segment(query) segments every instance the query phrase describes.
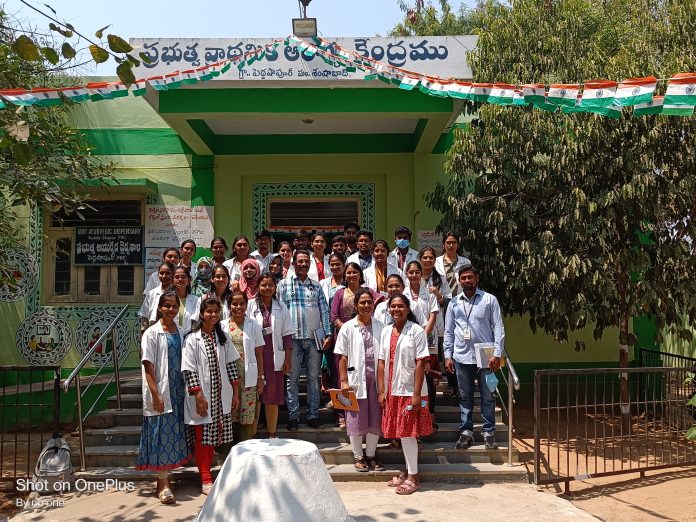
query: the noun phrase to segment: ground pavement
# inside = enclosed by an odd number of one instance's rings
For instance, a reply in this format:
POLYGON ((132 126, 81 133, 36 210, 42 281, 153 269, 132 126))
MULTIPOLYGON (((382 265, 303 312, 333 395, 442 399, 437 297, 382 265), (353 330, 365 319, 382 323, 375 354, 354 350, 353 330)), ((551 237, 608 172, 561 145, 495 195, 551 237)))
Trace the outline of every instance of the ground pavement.
MULTIPOLYGON (((565 520, 583 521, 597 520, 564 499, 538 491, 530 484, 495 484, 477 485, 425 483, 422 490, 410 496, 398 496, 382 482, 365 483, 346 482, 335 484, 351 516, 357 521, 428 521, 441 519, 445 511, 460 510, 461 514, 485 519, 485 513, 495 510, 495 520, 553 522, 565 520)), ((176 484, 174 490, 178 502, 173 505, 161 505, 154 494, 153 485, 136 482, 134 491, 76 492, 60 496, 39 496, 36 501, 45 505, 28 506, 11 520, 19 522, 62 521, 180 521, 193 520, 204 500, 199 487, 192 483, 176 484)))

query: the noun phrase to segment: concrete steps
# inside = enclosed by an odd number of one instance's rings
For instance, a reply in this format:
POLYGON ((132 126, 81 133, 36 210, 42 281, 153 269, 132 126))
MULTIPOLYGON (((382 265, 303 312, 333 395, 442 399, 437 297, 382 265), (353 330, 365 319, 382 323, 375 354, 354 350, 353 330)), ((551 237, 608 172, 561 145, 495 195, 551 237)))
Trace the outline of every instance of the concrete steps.
MULTIPOLYGON (((478 407, 478 392, 475 401, 475 445, 466 450, 455 450, 454 445, 459 435, 459 408, 457 398, 445 394, 446 384, 441 382, 437 387, 436 414, 439 430, 430 436, 422 438, 423 446, 419 456, 422 481, 432 481, 469 483, 527 481, 525 467, 517 465, 511 467, 507 465, 508 448, 507 443, 508 433, 500 408, 496 408, 496 437, 499 443, 498 450, 486 450, 483 445, 480 430, 482 420, 478 407)), ((142 424, 142 401, 140 379, 132 378, 121 384, 122 410, 116 410, 116 395, 108 398, 108 408, 92 415, 85 422, 85 456, 88 470, 79 473, 80 477, 90 480, 107 477, 124 480, 152 480, 156 473, 135 471, 142 424)), ((387 481, 405 466, 402 450, 390 447, 387 441, 381 441, 376 456, 388 467, 386 472, 357 473, 353 467, 354 458, 345 429, 337 427, 335 414, 332 408, 321 407, 319 414, 321 425, 317 430, 301 423, 297 431, 286 431, 287 410, 281 407, 277 434, 282 438, 302 439, 316 444, 334 481, 387 481)), ((198 481, 198 471, 191 465, 173 472, 174 479, 198 481)), ((79 438, 74 436, 70 441, 75 465, 79 467, 79 438)), ((302 379, 300 385, 300 397, 303 421, 306 407, 306 381, 302 379)), ((225 455, 215 453, 214 464, 219 467, 223 464, 225 455)), ((257 433, 258 438, 266 438, 266 431, 262 426, 257 433)), ((513 460, 517 463, 518 453, 513 447, 513 460)))

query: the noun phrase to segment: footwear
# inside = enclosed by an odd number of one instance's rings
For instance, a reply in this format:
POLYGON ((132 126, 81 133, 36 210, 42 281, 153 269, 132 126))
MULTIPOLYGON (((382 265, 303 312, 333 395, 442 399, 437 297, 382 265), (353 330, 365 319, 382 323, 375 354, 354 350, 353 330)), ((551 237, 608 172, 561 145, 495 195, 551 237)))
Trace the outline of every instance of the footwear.
POLYGON ((332 401, 328 401, 325 406, 328 409, 333 409, 334 405, 333 407, 333 403, 332 401))
POLYGON ((268 432, 267 435, 267 439, 277 439, 279 438, 277 432, 268 432))
POLYGON ((484 440, 485 448, 488 449, 498 449, 498 445, 495 439, 495 435, 493 434, 484 434, 484 440))
POLYGON ((207 484, 202 484, 202 494, 208 496, 211 491, 213 487, 213 483, 205 483, 207 484))
POLYGON ((319 420, 318 418, 315 418, 307 420, 307 425, 312 428, 314 429, 318 429, 321 425, 319 420))
POLYGON ((345 418, 341 417, 338 421, 338 427, 342 429, 345 429, 346 427, 346 423, 345 418))
POLYGON ((166 487, 159 492, 158 497, 162 505, 163 504, 172 504, 175 502, 175 498, 170 488, 166 487))
POLYGON ((411 480, 405 480, 402 484, 397 487, 396 493, 399 495, 409 495, 419 490, 420 488, 420 484, 417 484, 411 480))
POLYGON ((299 427, 299 423, 297 420, 291 419, 288 422, 287 426, 287 430, 290 431, 297 431, 299 427))
POLYGON ((366 458, 367 464, 371 470, 376 471, 385 471, 385 469, 384 465, 373 456, 374 457, 368 457, 366 458))
POLYGON ((402 485, 406 479, 407 478, 407 474, 403 472, 398 476, 393 477, 387 484, 390 487, 397 487, 402 485))
POLYGON ((370 469, 363 456, 359 457, 356 457, 355 460, 354 466, 357 472, 368 472, 369 470, 370 469))
POLYGON ((473 441, 473 437, 466 432, 462 432, 458 440, 455 445, 455 449, 468 449, 472 445, 473 441))

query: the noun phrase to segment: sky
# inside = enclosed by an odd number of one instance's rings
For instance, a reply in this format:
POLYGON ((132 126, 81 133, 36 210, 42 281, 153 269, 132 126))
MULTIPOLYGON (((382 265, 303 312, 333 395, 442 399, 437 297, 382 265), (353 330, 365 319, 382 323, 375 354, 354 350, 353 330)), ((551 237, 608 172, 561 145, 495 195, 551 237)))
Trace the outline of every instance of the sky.
MULTIPOLYGON (((132 37, 280 37, 288 35, 292 28, 291 19, 299 16, 298 0, 260 0, 244 1, 196 0, 190 3, 179 0, 123 0, 119 2, 76 0, 26 0, 32 5, 50 14, 44 3, 50 5, 58 14, 58 19, 73 24, 77 30, 90 37, 101 27, 112 24, 105 33, 114 33, 127 40, 132 37)), ((384 35, 404 18, 396 0, 312 0, 307 11, 308 17, 316 17, 320 35, 328 38, 342 36, 352 37, 384 35)), ((47 29, 50 21, 17 0, 0 0, 6 12, 39 29, 47 29)), ((115 73, 116 64, 111 60, 90 69, 91 74, 110 75, 115 73)), ((453 0, 452 5, 472 5, 473 0, 453 0)))

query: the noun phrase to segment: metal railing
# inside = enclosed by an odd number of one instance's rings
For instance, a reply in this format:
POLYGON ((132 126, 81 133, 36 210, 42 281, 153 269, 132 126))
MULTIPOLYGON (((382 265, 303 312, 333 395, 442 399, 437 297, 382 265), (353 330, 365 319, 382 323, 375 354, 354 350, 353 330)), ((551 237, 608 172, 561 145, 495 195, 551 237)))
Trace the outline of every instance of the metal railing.
POLYGON ((506 372, 500 371, 507 388, 507 406, 499 393, 497 394, 501 399, 501 406, 507 418, 508 434, 508 466, 514 466, 513 461, 514 411, 515 400, 514 397, 514 391, 520 389, 520 380, 508 352, 504 350, 503 354, 505 358, 505 364, 506 372))
POLYGON ((28 478, 32 476, 35 464, 45 444, 52 436, 46 434, 51 431, 54 436, 59 434, 60 422, 60 366, 0 366, 1 395, 2 405, 0 409, 0 481, 15 481, 19 478, 28 478))
POLYGON ((569 491, 571 481, 614 475, 639 472, 643 477, 644 471, 696 464, 696 442, 685 439, 685 433, 696 421, 694 408, 687 406, 687 401, 696 394, 695 367, 689 368, 657 368, 542 370, 535 371, 534 397, 535 430, 534 435, 534 482, 538 485, 565 482, 565 492, 569 491), (619 377, 628 376, 629 397, 621 397, 619 377))
MULTIPOLYGON (((75 382, 79 437, 80 441, 80 458, 81 470, 86 470, 84 429, 83 424, 85 419, 90 415, 109 386, 115 379, 116 387, 117 410, 122 410, 120 384, 120 367, 123 363, 119 362, 118 346, 114 337, 114 328, 128 311, 129 305, 125 305, 76 366, 69 376, 63 383, 63 388, 67 392, 72 382, 75 382), (87 413, 83 415, 83 408, 82 399, 110 360, 106 359, 99 367, 86 387, 82 391, 80 379, 80 372, 96 351, 109 336, 111 336, 113 370, 115 370, 111 378, 104 386, 102 390, 93 402, 91 407, 87 413)), ((123 358, 125 362, 127 356, 123 358)))
POLYGON ((640 348, 638 360, 640 367, 691 367, 696 366, 696 358, 689 357, 650 349, 640 348))

